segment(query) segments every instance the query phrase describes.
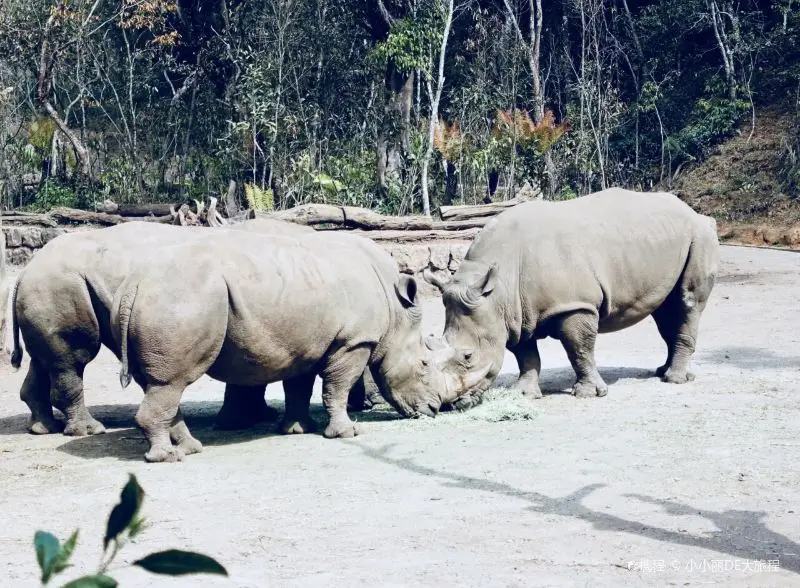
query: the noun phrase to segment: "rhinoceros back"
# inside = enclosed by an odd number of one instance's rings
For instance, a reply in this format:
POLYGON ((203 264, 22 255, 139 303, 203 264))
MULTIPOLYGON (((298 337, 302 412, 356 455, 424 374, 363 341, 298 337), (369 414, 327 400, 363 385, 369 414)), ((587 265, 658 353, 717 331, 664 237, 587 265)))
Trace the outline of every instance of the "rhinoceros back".
POLYGON ((557 314, 583 309, 597 309, 601 331, 611 331, 629 326, 647 316, 664 301, 679 280, 694 241, 708 239, 709 223, 671 193, 642 193, 613 188, 565 202, 534 201, 519 205, 500 214, 480 233, 467 253, 466 259, 498 265, 501 277, 518 292, 523 312, 531 321, 541 322, 557 314))

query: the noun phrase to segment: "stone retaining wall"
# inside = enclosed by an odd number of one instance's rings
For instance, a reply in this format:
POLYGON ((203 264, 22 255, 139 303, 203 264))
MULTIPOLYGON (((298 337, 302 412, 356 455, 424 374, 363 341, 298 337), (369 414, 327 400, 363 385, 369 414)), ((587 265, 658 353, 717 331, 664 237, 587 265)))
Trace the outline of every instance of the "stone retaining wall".
POLYGON ((61 228, 49 228, 22 226, 9 226, 4 223, 2 230, 6 246, 6 254, 7 262, 13 265, 24 265, 31 259, 34 253, 52 239, 68 231, 61 228))
MULTIPOLYGON (((388 251, 397 262, 401 272, 415 277, 418 281, 423 294, 428 295, 439 293, 436 289, 424 282, 422 275, 423 270, 428 269, 436 273, 453 273, 464 258, 470 243, 462 241, 436 241, 417 243, 400 243, 380 241, 377 243, 388 251)), ((3 230, 7 248, 6 253, 7 261, 13 265, 24 265, 30 260, 35 252, 58 235, 71 231, 71 229, 18 226, 3 225, 3 230)))

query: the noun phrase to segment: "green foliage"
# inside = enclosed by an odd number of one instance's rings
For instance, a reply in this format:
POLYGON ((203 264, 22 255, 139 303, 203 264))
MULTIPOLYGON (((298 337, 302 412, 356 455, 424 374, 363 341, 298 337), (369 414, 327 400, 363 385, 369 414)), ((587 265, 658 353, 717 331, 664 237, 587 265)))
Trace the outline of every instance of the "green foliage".
POLYGON ((106 533, 103 542, 103 548, 107 550, 109 542, 117 540, 118 536, 126 530, 134 521, 141 507, 144 497, 144 492, 137 482, 135 476, 130 475, 128 483, 123 488, 121 494, 120 501, 112 510, 108 519, 106 533))
POLYGON ((244 187, 246 201, 249 209, 262 212, 268 212, 274 210, 274 199, 272 189, 263 190, 257 185, 246 183, 244 187))
POLYGON ((54 178, 48 178, 43 184, 40 189, 36 194, 33 206, 34 209, 46 211, 56 207, 69 207, 76 208, 80 207, 80 198, 72 188, 63 184, 58 180, 54 178))
MULTIPOLYGON (((145 521, 138 516, 144 499, 145 493, 138 483, 134 475, 130 473, 128 481, 121 491, 120 502, 111 510, 103 543, 103 558, 96 574, 87 575, 68 582, 61 588, 116 588, 118 582, 106 574, 120 550, 127 541, 139 535, 145 528, 145 521)), ((164 575, 211 574, 228 576, 226 569, 212 558, 202 554, 180 550, 173 549, 150 554, 132 563, 152 573, 164 575)), ((36 531, 34 538, 37 560, 41 573, 41 583, 46 586, 53 577, 71 566, 69 561, 77 543, 78 531, 74 532, 70 538, 62 545, 54 535, 43 531, 36 531)))
POLYGON ((198 553, 172 549, 151 554, 141 559, 134 561, 133 565, 138 566, 152 573, 175 576, 200 573, 223 575, 227 576, 226 570, 214 559, 198 553))
POLYGON ((407 18, 396 21, 393 25, 387 39, 377 44, 369 56, 370 63, 377 67, 385 68, 387 63, 391 62, 398 71, 407 74, 417 71, 431 71, 431 58, 436 46, 441 43, 441 27, 437 19, 428 14, 423 14, 413 18, 407 18))
POLYGON ((742 117, 751 107, 750 103, 742 100, 732 100, 714 95, 701 98, 695 103, 689 122, 679 131, 668 138, 668 143, 672 150, 684 159, 694 159, 701 156, 705 156, 710 148, 724 139, 731 136, 742 117))

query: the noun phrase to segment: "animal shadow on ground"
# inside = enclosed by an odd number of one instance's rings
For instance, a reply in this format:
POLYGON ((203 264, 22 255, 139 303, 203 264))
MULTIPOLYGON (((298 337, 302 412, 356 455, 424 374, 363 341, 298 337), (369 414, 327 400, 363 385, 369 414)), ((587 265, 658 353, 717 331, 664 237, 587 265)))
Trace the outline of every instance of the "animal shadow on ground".
POLYGON ((356 440, 347 441, 358 445, 365 455, 380 462, 423 476, 440 479, 445 487, 485 492, 527 501, 532 504, 526 509, 532 512, 573 518, 591 523, 596 530, 628 533, 645 537, 652 540, 705 549, 742 559, 778 561, 781 569, 800 574, 800 545, 785 536, 768 529, 763 521, 766 513, 762 511, 733 510, 717 511, 699 509, 679 502, 627 493, 626 497, 663 507, 666 513, 676 516, 700 516, 713 523, 719 531, 703 536, 693 535, 649 525, 640 520, 633 521, 605 512, 594 510, 583 505, 582 501, 605 484, 591 484, 563 497, 552 497, 533 491, 524 491, 503 483, 446 472, 419 465, 409 458, 397 459, 389 455, 392 445, 376 448, 369 447, 356 440))
MULTIPOLYGON (((540 387, 544 395, 571 394, 571 389, 576 380, 575 371, 571 368, 557 368, 551 369, 543 368, 540 377, 540 387)), ((598 367, 601 376, 608 385, 613 385, 622 380, 628 379, 643 380, 656 377, 654 369, 649 369, 625 367, 598 367)), ((511 387, 517 382, 518 374, 502 374, 493 382, 493 387, 511 387)))
MULTIPOLYGON (((101 405, 89 407, 92 414, 110 430, 106 434, 74 438, 57 447, 59 451, 85 459, 113 457, 123 461, 142 461, 142 455, 147 449, 147 443, 143 435, 135 426, 134 418, 139 405, 101 405)), ((235 444, 279 435, 276 422, 260 423, 250 428, 239 430, 220 430, 215 427, 215 420, 222 402, 181 402, 181 408, 187 425, 194 436, 206 447, 235 444)), ((393 420, 402 418, 399 414, 385 410, 374 410, 350 414, 354 421, 376 422, 393 420)), ((317 434, 321 435, 328 415, 320 403, 311 403, 310 415, 318 424, 317 434)), ((0 430, 4 430, 7 423, 13 422, 15 426, 14 433, 25 432, 26 415, 0 419, 0 430)), ((284 411, 283 403, 270 402, 270 406, 277 409, 282 415, 284 411)))
POLYGON ((699 354, 701 360, 723 365, 732 365, 741 369, 784 369, 791 366, 800 367, 800 357, 792 357, 777 354, 768 349, 753 347, 721 347, 699 354))

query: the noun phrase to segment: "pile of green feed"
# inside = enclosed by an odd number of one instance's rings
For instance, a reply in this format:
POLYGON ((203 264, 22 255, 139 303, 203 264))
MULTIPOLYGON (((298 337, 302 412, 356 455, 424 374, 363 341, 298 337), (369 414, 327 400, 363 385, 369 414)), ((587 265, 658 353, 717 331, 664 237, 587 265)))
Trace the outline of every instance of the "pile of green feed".
POLYGON ((445 413, 441 415, 449 420, 453 419, 470 420, 492 422, 533 420, 536 415, 534 408, 535 404, 531 399, 524 396, 517 390, 504 387, 498 387, 487 390, 483 395, 481 404, 464 411, 455 411, 451 413, 445 413))

